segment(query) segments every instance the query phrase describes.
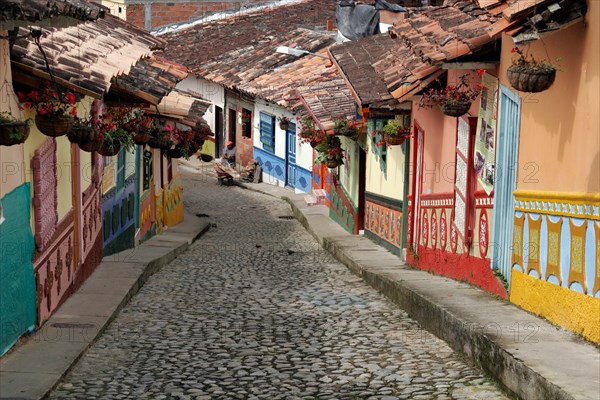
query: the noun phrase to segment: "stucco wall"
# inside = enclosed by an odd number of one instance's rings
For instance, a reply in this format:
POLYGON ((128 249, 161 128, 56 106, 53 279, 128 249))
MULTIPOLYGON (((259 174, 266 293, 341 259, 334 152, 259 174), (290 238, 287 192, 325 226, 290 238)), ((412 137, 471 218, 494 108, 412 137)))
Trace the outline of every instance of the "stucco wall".
MULTIPOLYGON (((558 58, 559 69, 554 83, 547 91, 531 94, 517 92, 522 99, 519 153, 519 167, 517 175, 517 190, 533 190, 592 193, 600 191, 600 53, 598 49, 600 45, 600 5, 596 2, 588 2, 589 9, 586 18, 587 24, 578 23, 568 28, 547 36, 541 41, 532 42, 529 49, 536 59, 548 59, 554 61, 558 58)), ((510 87, 505 72, 511 63, 511 50, 514 46, 512 39, 505 35, 503 39, 500 78, 502 83, 510 87)))
POLYGON ((371 150, 371 143, 367 151, 366 170, 366 191, 394 199, 402 200, 404 192, 404 170, 405 156, 400 146, 392 146, 388 148, 387 157, 387 175, 384 175, 380 168, 379 162, 371 150))

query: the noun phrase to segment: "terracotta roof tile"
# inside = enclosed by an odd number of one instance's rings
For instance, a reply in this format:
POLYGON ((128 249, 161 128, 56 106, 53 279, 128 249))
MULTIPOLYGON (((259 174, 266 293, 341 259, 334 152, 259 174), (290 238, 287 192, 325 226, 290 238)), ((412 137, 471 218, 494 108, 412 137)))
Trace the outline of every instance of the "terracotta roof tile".
POLYGON ((65 23, 72 25, 82 21, 89 21, 101 18, 105 15, 105 8, 84 0, 3 0, 0 3, 0 25, 7 29, 12 23, 12 26, 27 25, 31 23, 50 22, 65 23), (65 21, 64 17, 72 18, 72 21, 65 21))
MULTIPOLYGON (((154 37, 147 32, 110 15, 102 19, 82 23, 76 26, 60 28, 54 27, 45 27, 40 41, 54 75, 63 83, 73 90, 80 91, 98 98, 108 91, 113 77, 129 73, 139 59, 150 56, 153 50, 163 47, 164 41, 154 37)), ((47 75, 44 57, 31 37, 17 39, 11 51, 11 60, 14 67, 41 76, 47 75)), ((28 31, 24 28, 20 28, 19 34, 25 36, 28 31)))
POLYGON ((299 28, 315 29, 324 29, 327 19, 335 20, 336 0, 310 0, 284 6, 278 6, 242 15, 196 25, 190 28, 166 34, 161 36, 169 43, 164 53, 167 58, 184 65, 195 72, 203 69, 204 64, 226 53, 232 55, 247 51, 255 46, 264 46, 264 42, 286 35, 299 28))

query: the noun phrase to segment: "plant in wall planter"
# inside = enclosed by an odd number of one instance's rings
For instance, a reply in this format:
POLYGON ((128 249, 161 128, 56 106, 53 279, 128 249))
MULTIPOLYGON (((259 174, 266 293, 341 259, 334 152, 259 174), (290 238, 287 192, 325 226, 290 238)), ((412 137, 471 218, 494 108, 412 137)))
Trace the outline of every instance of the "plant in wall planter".
POLYGON ((399 121, 395 120, 391 120, 383 127, 384 139, 387 144, 392 146, 397 145, 403 144, 406 139, 410 137, 410 126, 403 126, 399 121))
POLYGON ((36 111, 35 122, 37 127, 45 136, 56 137, 62 136, 68 133, 72 127, 73 122, 73 118, 77 116, 77 110, 75 106, 76 98, 74 94, 68 91, 57 88, 56 90, 47 87, 42 91, 32 91, 26 94, 20 93, 18 95, 20 101, 25 107, 36 111))
POLYGON ((280 129, 284 130, 285 132, 289 128, 290 120, 289 118, 284 116, 281 116, 276 119, 278 120, 280 129))
POLYGON ((2 112, 0 115, 0 145, 5 146, 10 146, 23 143, 28 138, 30 130, 29 128, 28 121, 22 121, 16 118, 10 112, 2 112))
POLYGON ((351 138, 355 139, 358 135, 358 125, 357 121, 353 119, 349 119, 345 117, 338 117, 334 119, 334 134, 351 138))
MULTIPOLYGON (((467 81, 468 74, 458 77, 458 84, 454 85, 449 85, 440 89, 431 88, 423 93, 422 97, 419 103, 419 107, 425 108, 432 107, 437 105, 444 114, 453 117, 459 117, 467 113, 470 108, 472 103, 479 95, 483 87, 480 83, 471 86, 467 81)), ((481 76, 486 70, 479 70, 478 72, 481 76)))
POLYGON ((535 60, 533 56, 529 54, 529 59, 520 48, 515 47, 510 51, 518 56, 513 59, 513 64, 507 70, 507 77, 512 87, 520 91, 533 93, 545 91, 554 83, 557 67, 546 60, 535 60))

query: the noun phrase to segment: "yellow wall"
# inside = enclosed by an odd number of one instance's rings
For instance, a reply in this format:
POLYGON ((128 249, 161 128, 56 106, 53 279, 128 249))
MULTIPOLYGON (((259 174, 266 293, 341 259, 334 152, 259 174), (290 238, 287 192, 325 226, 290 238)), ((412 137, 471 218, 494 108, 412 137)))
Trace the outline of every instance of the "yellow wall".
MULTIPOLYGON (((0 146, 0 198, 20 185, 24 182, 25 169, 23 163, 23 145, 9 146, 0 146)), ((20 117, 22 114, 17 105, 17 100, 12 85, 12 76, 10 66, 9 48, 7 40, 0 39, 0 112, 9 112, 16 117, 20 117)), ((0 29, 0 36, 7 36, 7 31, 0 29)))
MULTIPOLYGON (((372 193, 377 194, 391 198, 402 200, 404 193, 404 168, 405 158, 400 146, 390 146, 387 151, 387 179, 380 169, 379 163, 369 147, 367 152, 366 173, 366 191, 372 193)), ((370 141, 366 141, 368 142, 370 147, 370 141)))
POLYGON ((110 9, 110 14, 114 15, 124 20, 126 20, 126 5, 125 0, 101 0, 101 4, 106 7, 110 9), (120 11, 119 13, 119 9, 120 7, 120 11))
POLYGON ((550 321, 578 333, 592 341, 600 344, 600 299, 588 296, 527 275, 514 269, 512 272, 510 301, 519 306, 535 314, 541 315, 550 321))
MULTIPOLYGON (((532 43, 529 49, 536 59, 549 59, 554 62, 559 57, 559 67, 554 84, 545 92, 531 94, 518 92, 522 100, 517 189, 591 193, 600 191, 600 54, 600 24, 600 3, 588 2, 589 9, 586 18, 587 24, 579 23, 532 43)), ((504 35, 503 40, 500 73, 501 82, 509 87, 505 74, 506 69, 511 65, 511 50, 514 46, 511 37, 504 35)))
MULTIPOLYGON (((57 151, 57 183, 58 219, 61 220, 73 206, 72 193, 71 152, 71 144, 66 136, 56 137, 57 151)), ((31 122, 31 134, 28 139, 24 144, 24 152, 26 163, 26 180, 32 183, 33 179, 32 170, 28 164, 33 157, 36 151, 49 137, 42 134, 36 127, 34 122, 31 122)), ((29 110, 24 114, 33 120, 35 113, 29 110)), ((32 196, 35 189, 32 186, 32 196)))

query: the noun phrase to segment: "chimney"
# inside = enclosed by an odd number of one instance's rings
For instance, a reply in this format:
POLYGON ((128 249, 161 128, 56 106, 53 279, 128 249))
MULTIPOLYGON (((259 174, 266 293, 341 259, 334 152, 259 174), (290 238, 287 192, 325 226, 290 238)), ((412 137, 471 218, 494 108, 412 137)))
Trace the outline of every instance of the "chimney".
POLYGON ((335 30, 334 26, 334 22, 332 20, 328 19, 327 21, 326 19, 326 30, 329 31, 333 31, 335 30))

